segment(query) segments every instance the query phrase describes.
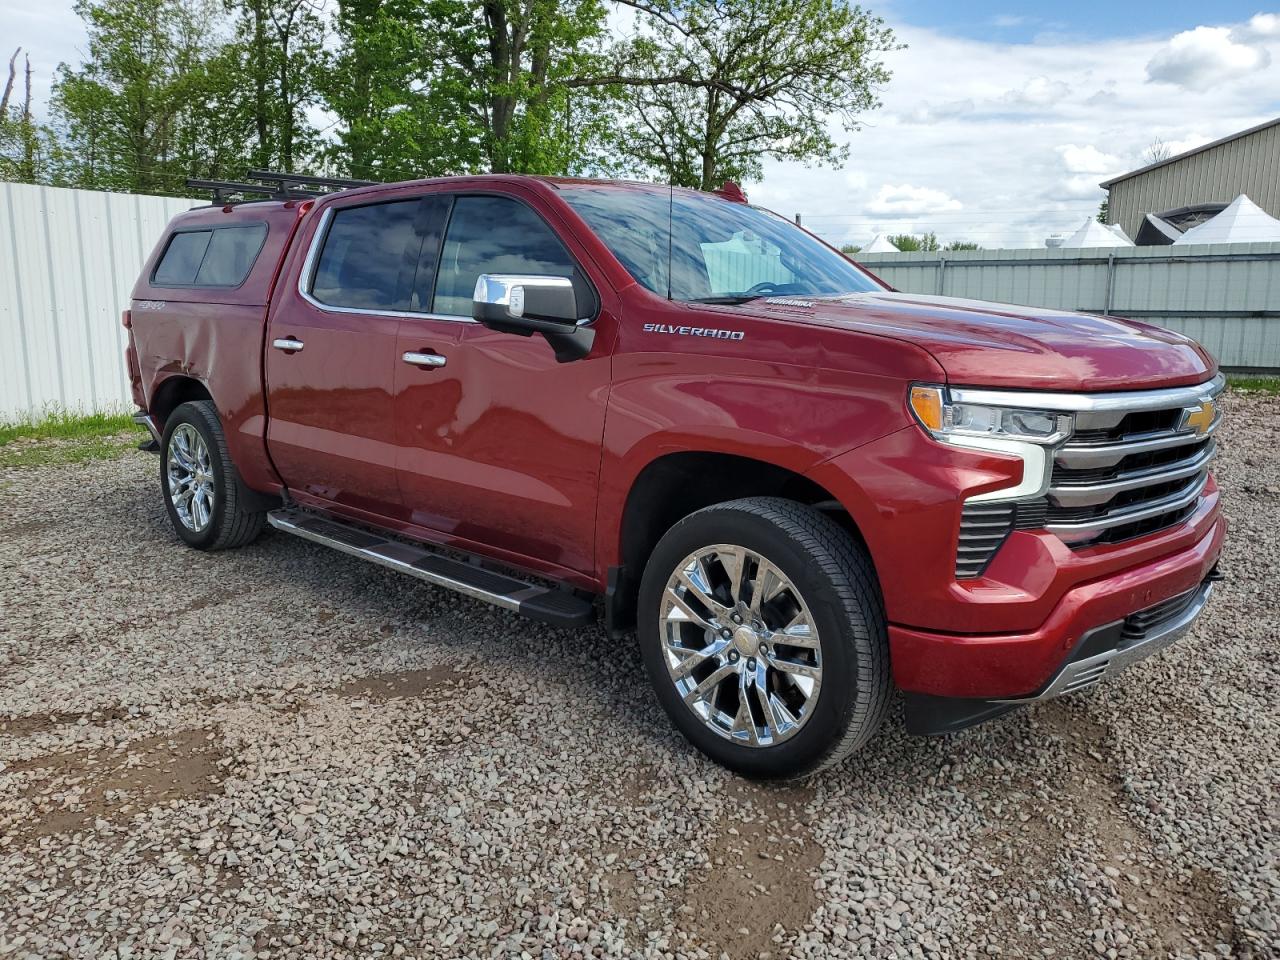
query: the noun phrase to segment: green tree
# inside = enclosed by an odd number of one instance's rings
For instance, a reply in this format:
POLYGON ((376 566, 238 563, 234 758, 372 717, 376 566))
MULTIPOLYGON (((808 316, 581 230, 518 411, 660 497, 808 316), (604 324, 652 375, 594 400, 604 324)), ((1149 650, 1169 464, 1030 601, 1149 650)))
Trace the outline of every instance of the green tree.
POLYGON ((333 24, 338 42, 336 51, 326 59, 318 83, 324 105, 337 117, 336 140, 327 152, 335 167, 351 176, 374 179, 392 179, 457 171, 451 165, 452 147, 448 141, 450 114, 432 117, 422 87, 431 66, 427 50, 431 25, 426 0, 339 0, 333 24))
POLYGON ((941 249, 935 232, 930 232, 921 235, 903 234, 889 236, 888 240, 901 251, 919 251, 932 252, 941 249))
POLYGON ((242 104, 237 54, 209 28, 217 19, 217 11, 208 0, 79 0, 75 8, 86 24, 89 40, 85 62, 78 68, 60 65, 51 108, 60 125, 70 159, 68 178, 74 185, 143 193, 186 194, 185 177, 227 176, 242 172, 252 136, 242 104))
POLYGON ((945 251, 957 251, 980 250, 981 246, 977 243, 968 241, 960 241, 958 240, 949 242, 941 248, 945 251))
POLYGON ((642 166, 679 185, 711 190, 725 180, 760 179, 765 158, 839 165, 848 157, 848 147, 837 144, 829 131, 832 118, 849 131, 857 130, 862 114, 879 106, 877 91, 890 77, 879 56, 897 47, 892 31, 878 18, 841 0, 618 0, 641 14, 639 32, 619 47, 614 75, 577 78, 577 86, 609 82, 627 91, 632 118, 619 141, 620 148, 642 166))
POLYGON ((1105 225, 1109 223, 1109 196, 1101 201, 1096 218, 1098 222, 1105 225))
POLYGON ((602 144, 613 123, 608 111, 597 108, 608 93, 601 84, 575 85, 570 82, 596 70, 605 34, 605 9, 599 0, 341 0, 336 23, 342 49, 328 62, 324 84, 326 103, 340 119, 335 163, 353 175, 380 178, 488 171, 501 172, 568 173, 593 168, 606 157, 602 144))
POLYGON ((838 249, 843 253, 851 256, 860 252, 862 247, 854 244, 844 244, 838 249))
POLYGON ((319 137, 306 120, 305 109, 317 100, 317 84, 325 34, 320 5, 312 0, 228 0, 230 9, 237 15, 236 36, 240 49, 224 52, 240 62, 241 91, 256 135, 250 158, 256 168, 291 170, 313 157, 319 137))
POLYGON ((8 74, 0 100, 0 180, 48 184, 58 182, 63 155, 53 131, 35 120, 32 109, 32 73, 29 55, 24 57, 23 88, 20 104, 13 101, 18 57, 23 54, 20 46, 13 54, 8 63, 8 74))

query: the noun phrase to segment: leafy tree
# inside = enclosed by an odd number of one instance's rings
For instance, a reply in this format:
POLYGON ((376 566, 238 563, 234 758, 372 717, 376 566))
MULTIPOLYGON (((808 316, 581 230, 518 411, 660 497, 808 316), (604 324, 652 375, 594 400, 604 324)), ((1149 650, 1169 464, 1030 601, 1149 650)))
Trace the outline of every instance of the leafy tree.
POLYGON ((887 239, 901 251, 920 251, 931 252, 941 249, 935 232, 918 235, 909 234, 891 235, 887 239))
POLYGON ((319 141, 315 130, 306 122, 305 109, 317 99, 318 64, 322 61, 325 28, 319 0, 228 0, 230 8, 237 14, 236 35, 240 50, 224 51, 242 64, 238 74, 249 89, 241 91, 248 101, 244 106, 250 113, 256 138, 250 157, 255 168, 293 170, 313 154, 319 141))
POLYGON ((838 145, 828 130, 833 117, 849 131, 858 129, 860 115, 879 106, 876 90, 890 78, 878 55, 897 47, 891 30, 879 19, 841 0, 618 0, 640 13, 640 29, 617 50, 618 63, 612 75, 579 77, 573 85, 613 84, 625 91, 634 119, 627 123, 619 146, 640 164, 679 185, 712 189, 726 179, 760 179, 765 158, 838 165, 847 158, 849 148, 838 145))
POLYGON ((945 251, 955 251, 980 250, 981 248, 978 243, 966 241, 950 241, 941 248, 945 251))
POLYGON ((338 117, 336 140, 328 153, 335 166, 352 176, 374 179, 391 179, 456 171, 447 130, 452 114, 433 117, 422 90, 422 79, 429 71, 428 38, 430 18, 426 0, 340 0, 334 21, 338 50, 327 59, 318 82, 324 104, 338 117))
POLYGON ((842 253, 851 256, 860 252, 862 248, 858 245, 852 244, 844 244, 839 248, 842 253))
POLYGON ((241 104, 236 53, 209 30, 218 17, 209 0, 78 0, 76 10, 86 23, 89 39, 86 61, 78 68, 60 65, 51 108, 59 119, 71 163, 67 174, 73 185, 145 193, 184 194, 186 176, 225 176, 242 172, 246 159, 245 145, 252 139, 241 104))
POLYGON ((325 85, 327 103, 342 121, 338 139, 351 160, 339 164, 358 177, 416 176, 480 171, 566 173, 595 168, 605 160, 604 135, 614 126, 609 112, 598 107, 609 94, 602 84, 572 85, 571 81, 596 70, 605 31, 605 10, 601 0, 341 0, 337 22, 343 49, 331 60, 325 85))
POLYGON ((12 99, 17 71, 17 59, 23 52, 20 46, 9 59, 8 74, 0 100, 0 179, 28 183, 57 183, 62 154, 53 132, 45 126, 35 121, 32 110, 32 73, 29 55, 24 58, 22 99, 20 104, 15 104, 12 99))

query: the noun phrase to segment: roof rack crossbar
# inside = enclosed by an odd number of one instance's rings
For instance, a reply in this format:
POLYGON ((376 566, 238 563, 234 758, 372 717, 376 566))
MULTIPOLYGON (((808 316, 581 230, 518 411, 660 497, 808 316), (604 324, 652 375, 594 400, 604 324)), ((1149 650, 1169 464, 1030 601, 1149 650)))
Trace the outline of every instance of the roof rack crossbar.
POLYGON ((232 194, 263 195, 277 199, 305 199, 320 196, 318 192, 293 189, 286 189, 285 184, 273 185, 235 181, 228 181, 194 178, 187 178, 185 184, 192 189, 212 191, 214 202, 220 204, 225 202, 227 197, 232 194))
POLYGON ((350 188, 375 185, 379 182, 370 180, 318 176, 253 169, 247 172, 250 179, 269 181, 283 186, 293 184, 303 186, 310 186, 340 188, 350 188))

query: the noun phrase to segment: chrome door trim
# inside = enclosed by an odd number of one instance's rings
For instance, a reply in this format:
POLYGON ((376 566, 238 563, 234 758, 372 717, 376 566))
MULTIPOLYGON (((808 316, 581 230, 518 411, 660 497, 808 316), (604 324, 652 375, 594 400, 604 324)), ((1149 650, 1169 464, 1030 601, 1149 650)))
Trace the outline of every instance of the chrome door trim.
POLYGON ((473 324, 478 322, 469 317, 421 312, 355 308, 332 305, 321 302, 310 293, 322 246, 330 228, 336 208, 331 206, 322 211, 320 222, 311 240, 298 281, 298 294, 305 301, 317 309, 327 313, 386 317, 390 318, 439 320, 473 324))
POLYGON ((304 349, 305 343, 295 338, 277 338, 272 341, 273 348, 288 352, 299 352, 304 349))

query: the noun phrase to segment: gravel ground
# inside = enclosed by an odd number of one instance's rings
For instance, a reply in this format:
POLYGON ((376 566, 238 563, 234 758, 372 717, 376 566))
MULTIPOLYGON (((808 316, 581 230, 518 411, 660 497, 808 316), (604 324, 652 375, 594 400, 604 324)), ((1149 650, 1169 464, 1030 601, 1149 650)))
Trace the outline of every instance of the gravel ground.
POLYGON ((0 955, 25 957, 624 956, 719 957, 1280 957, 1280 709, 1278 399, 1232 395, 1218 471, 1234 526, 1224 566, 1230 576, 1195 634, 1111 684, 944 739, 907 738, 896 715, 873 745, 835 770, 798 786, 751 785, 705 762, 674 733, 649 693, 633 643, 611 644, 600 631, 557 631, 281 535, 240 551, 208 556, 181 547, 169 531, 158 497, 155 458, 139 453, 80 464, 0 469, 0 955))

